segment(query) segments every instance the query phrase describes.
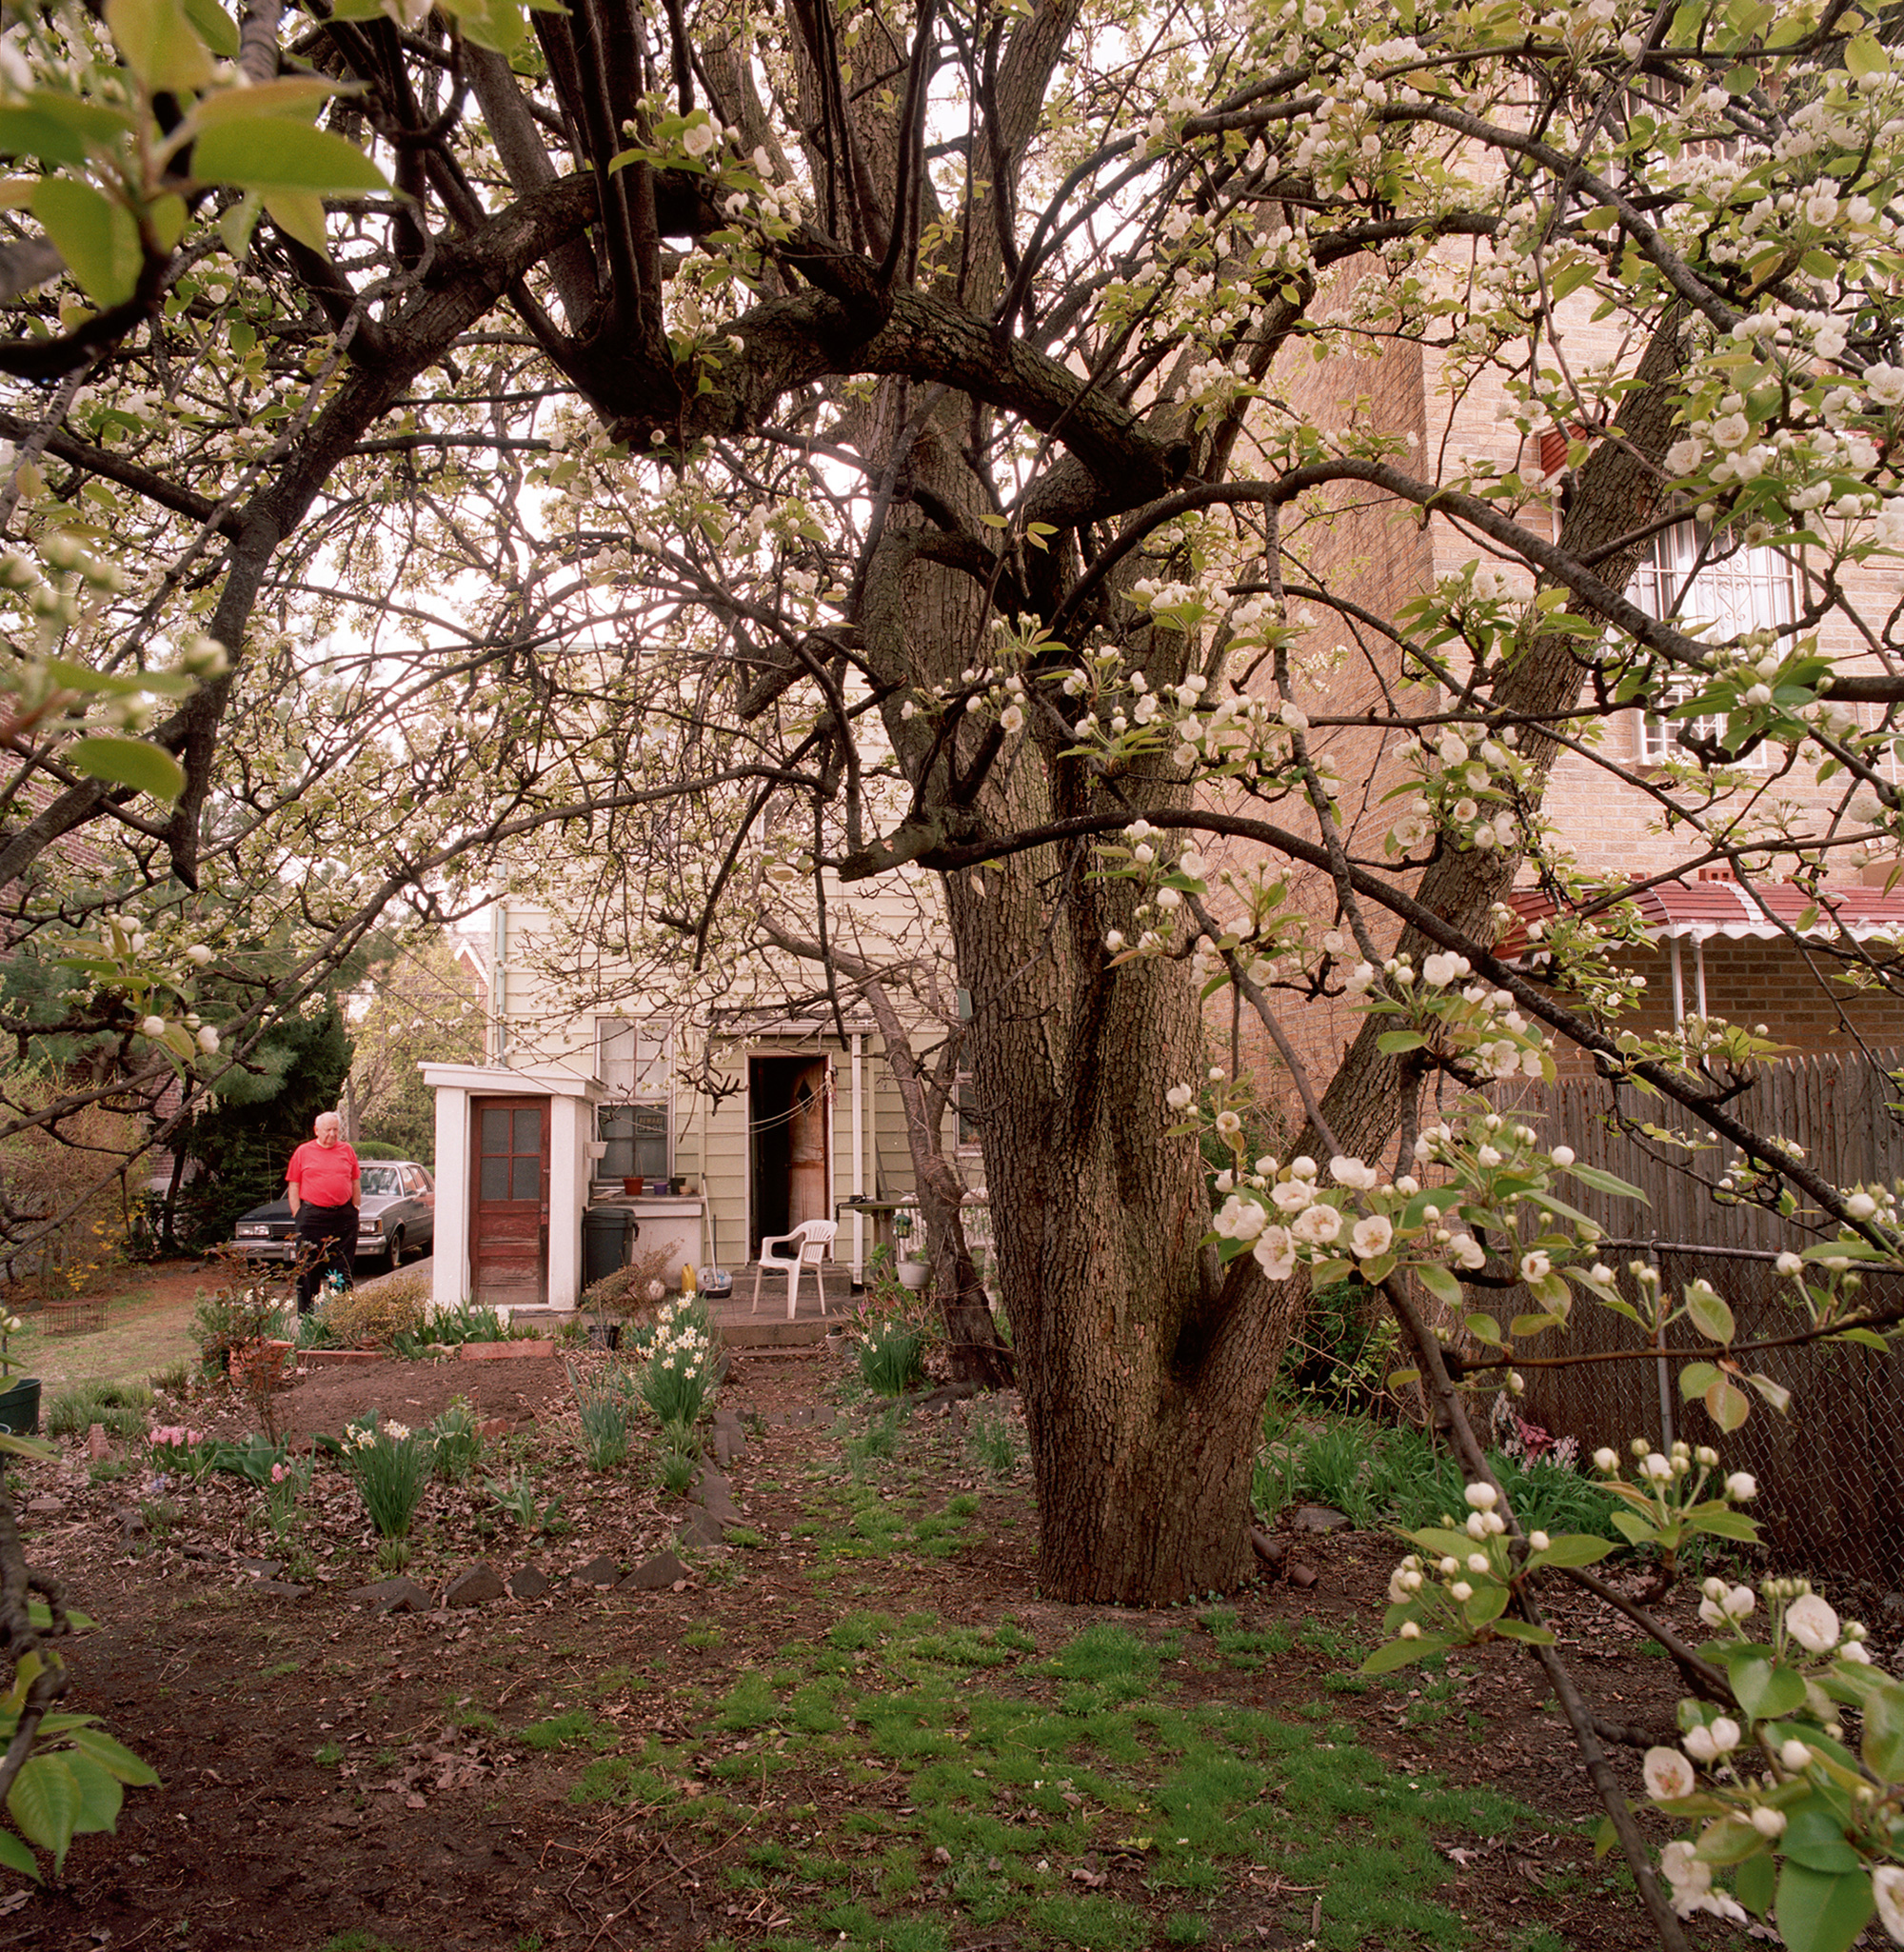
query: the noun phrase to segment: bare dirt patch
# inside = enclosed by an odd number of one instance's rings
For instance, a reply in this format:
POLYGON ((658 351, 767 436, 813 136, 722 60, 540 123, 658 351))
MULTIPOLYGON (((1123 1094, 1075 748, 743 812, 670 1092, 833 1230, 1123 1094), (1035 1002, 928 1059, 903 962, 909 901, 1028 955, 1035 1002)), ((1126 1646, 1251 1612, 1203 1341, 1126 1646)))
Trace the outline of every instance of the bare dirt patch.
MULTIPOLYGON (((321 1466, 296 1565, 257 1576, 242 1560, 281 1561, 257 1493, 230 1477, 152 1492, 136 1470, 91 1485, 77 1456, 25 1475, 30 1550, 101 1623, 74 1648, 75 1697, 159 1768, 165 1787, 129 1796, 117 1836, 79 1839, 61 1879, 0 1921, 0 1945, 426 1948, 842 1947, 970 1952, 992 1947, 1299 1946, 1627 1952, 1646 1936, 1623 1875, 1591 1857, 1592 1801, 1533 1669, 1503 1648, 1371 1683, 1351 1671, 1375 1638, 1393 1549, 1373 1534, 1290 1538, 1316 1586, 1262 1585, 1220 1605, 1142 1614, 1052 1605, 1034 1591, 1034 1505, 1022 1466, 997 1476, 998 1405, 958 1406, 896 1426, 863 1403, 840 1410, 841 1364, 809 1357, 737 1359, 722 1396, 751 1433, 729 1473, 742 1522, 730 1547, 690 1552, 681 1591, 581 1587, 569 1576, 599 1558, 621 1573, 670 1544, 688 1509, 634 1464, 599 1477, 581 1469, 561 1363, 402 1364, 302 1379, 282 1401, 292 1429, 331 1428, 371 1405, 416 1425, 457 1393, 534 1419, 486 1457, 484 1471, 528 1470, 569 1529, 535 1537, 498 1518, 479 1484, 431 1489, 407 1570, 433 1592, 478 1558, 506 1578, 530 1565, 552 1583, 543 1598, 387 1617, 347 1596, 380 1570, 352 1490, 321 1466)), ((1676 1693, 1668 1663, 1560 1607, 1603 1715, 1665 1727, 1676 1693)))

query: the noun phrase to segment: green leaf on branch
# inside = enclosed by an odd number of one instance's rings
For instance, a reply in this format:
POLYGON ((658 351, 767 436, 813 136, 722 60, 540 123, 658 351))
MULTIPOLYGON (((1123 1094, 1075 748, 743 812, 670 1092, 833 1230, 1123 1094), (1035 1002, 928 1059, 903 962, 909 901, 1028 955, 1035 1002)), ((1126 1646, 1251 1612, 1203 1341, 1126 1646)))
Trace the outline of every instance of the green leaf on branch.
POLYGON ((1856 36, 1846 47, 1844 56, 1846 70, 1858 78, 1888 72, 1890 64, 1884 49, 1874 37, 1865 34, 1856 36))
POLYGON ((109 1771, 122 1783, 132 1786, 158 1787, 161 1780, 155 1771, 131 1750, 96 1727, 89 1726, 75 1732, 70 1738, 72 1747, 109 1771))
POLYGON ((88 776, 141 791, 168 801, 175 801, 187 784, 183 769, 172 756, 149 742, 120 735, 100 734, 78 738, 64 752, 68 764, 88 776))
POLYGON ((28 156, 65 167, 83 167, 89 159, 89 147, 83 134, 61 120, 29 108, 0 109, 0 154, 13 157, 28 156))
POLYGON ((1490 1346, 1498 1347, 1503 1343, 1498 1324, 1496 1318, 1484 1312, 1477 1311, 1465 1317, 1465 1326, 1478 1340, 1490 1346))
POLYGON ((224 59, 235 59, 240 50, 240 37, 235 24, 217 0, 183 0, 184 11, 200 37, 214 54, 224 59))
POLYGON ((312 193, 284 190, 266 195, 263 200, 265 209, 282 230, 322 256, 328 256, 328 243, 322 197, 312 193))
POLYGON ((1735 1877, 1734 1889, 1738 1902, 1754 1916, 1763 1918, 1771 1908, 1775 1891, 1776 1862, 1770 1851, 1764 1851, 1741 1863, 1735 1877))
POLYGON ((1398 1030, 1382 1033, 1377 1040, 1378 1049, 1386 1054, 1394 1055, 1423 1046, 1430 1041, 1425 1033, 1415 1030, 1398 1030))
POLYGON ((142 258, 137 228, 131 213, 87 184, 68 177, 49 176, 34 189, 30 207, 87 296, 104 309, 126 303, 135 289, 142 258))
POLYGON ((74 1826, 75 1834, 99 1834, 114 1832, 125 1791, 116 1777, 98 1763, 75 1751, 67 1753, 66 1760, 79 1784, 82 1800, 80 1816, 74 1826))
POLYGON ((274 117, 262 120, 224 123, 208 130, 193 149, 193 173, 202 181, 227 183, 262 193, 288 191, 349 197, 388 188, 386 177, 368 156, 344 137, 296 122, 274 117))
POLYGON ((1756 1544, 1758 1540, 1758 1529, 1755 1522, 1744 1513, 1719 1505, 1696 1507, 1687 1515, 1691 1529, 1696 1533, 1724 1538, 1742 1543, 1756 1544))
POLYGON ((37 1882, 42 1882, 42 1875, 37 1859, 30 1847, 11 1831, 0 1829, 0 1865, 37 1882))
POLYGON ((1735 1864, 1762 1850, 1765 1842, 1750 1823, 1736 1818, 1727 1818, 1714 1823, 1699 1840, 1696 1853, 1701 1862, 1720 1866, 1735 1864))
POLYGON ((1739 1705, 1752 1720, 1775 1720, 1798 1708, 1806 1699, 1803 1676, 1795 1669, 1774 1663, 1763 1651, 1753 1647, 1727 1662, 1730 1685, 1739 1705))
POLYGON ((40 1753, 30 1756, 22 1767, 8 1797, 8 1810, 28 1841, 52 1852, 56 1872, 62 1863, 84 1806, 79 1783, 65 1759, 55 1754, 40 1753))
POLYGON ((206 87, 214 77, 211 58, 179 0, 106 0, 106 21, 125 61, 149 93, 195 91, 206 87))
POLYGON ((1550 1629, 1515 1618, 1502 1618, 1496 1623, 1495 1630, 1497 1635, 1523 1643, 1533 1645, 1555 1644, 1556 1637, 1550 1629))
POLYGON ((1470 1625, 1478 1627, 1498 1620, 1505 1610, 1509 1595, 1506 1586, 1490 1582, 1478 1587, 1464 1606, 1464 1615, 1470 1625))
POLYGON ((342 85, 321 79, 292 77, 211 95, 197 105, 191 119, 197 132, 232 122, 277 117, 309 122, 327 100, 342 91, 342 85))
POLYGON ((1589 1565, 1597 1563, 1617 1548, 1605 1538, 1588 1534, 1567 1534, 1551 1540, 1545 1551, 1531 1555, 1530 1563, 1559 1567, 1589 1565))
POLYGON ((1378 1675, 1397 1670, 1433 1654, 1441 1652, 1455 1643, 1451 1636, 1424 1634, 1418 1639, 1393 1641, 1378 1648, 1360 1664, 1358 1672, 1368 1675, 1378 1675))
POLYGON ((1750 1407, 1749 1398, 1722 1378, 1708 1388, 1703 1399, 1707 1412, 1721 1431, 1729 1433, 1736 1429, 1746 1421, 1750 1407))
POLYGON ((1873 1679, 1861 1688, 1864 1725, 1861 1753, 1865 1764, 1881 1783, 1894 1783, 1904 1780, 1904 1683, 1874 1669, 1861 1669, 1873 1679))
POLYGON ((1600 1168, 1577 1163, 1564 1169, 1584 1184, 1601 1192, 1612 1196, 1637 1200, 1642 1204, 1651 1204, 1642 1189, 1600 1168))
POLYGON ((511 52, 524 38, 526 30, 522 11, 515 0, 445 0, 446 10, 454 14, 465 36, 478 45, 504 54, 511 52))
POLYGON ((1436 1299, 1447 1305, 1458 1307, 1463 1305, 1464 1295, 1461 1284, 1450 1269, 1438 1263, 1424 1263, 1417 1265, 1414 1271, 1423 1287, 1436 1299))
POLYGON ((1688 1292, 1687 1305, 1688 1313, 1695 1325, 1707 1340, 1723 1344, 1730 1344, 1735 1332, 1735 1319, 1728 1305, 1713 1290, 1696 1285, 1688 1292))
POLYGON ((1700 1362, 1687 1364, 1680 1372, 1678 1384, 1682 1401, 1691 1402, 1696 1396, 1701 1396, 1721 1375, 1715 1364, 1700 1362))
POLYGON ((1768 1376, 1755 1372, 1747 1376, 1748 1383, 1771 1407, 1782 1413, 1788 1409, 1791 1399, 1790 1391, 1768 1376))
POLYGON ((1835 1875, 1816 1871, 1788 1855, 1775 1889, 1775 1920, 1788 1952, 1848 1952, 1875 1909, 1869 1874, 1861 1868, 1835 1875))

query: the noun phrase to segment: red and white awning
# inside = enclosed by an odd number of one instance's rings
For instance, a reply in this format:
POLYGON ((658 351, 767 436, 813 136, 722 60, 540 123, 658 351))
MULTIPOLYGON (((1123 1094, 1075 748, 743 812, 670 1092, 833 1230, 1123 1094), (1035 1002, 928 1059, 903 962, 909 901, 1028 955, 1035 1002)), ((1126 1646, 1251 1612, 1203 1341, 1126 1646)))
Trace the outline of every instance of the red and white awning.
MULTIPOLYGON (((1894 893, 1857 885, 1824 885, 1815 893, 1790 882, 1742 883, 1727 878, 1664 881, 1639 888, 1629 897, 1655 939, 1702 942, 1716 937, 1775 939, 1792 932, 1810 937, 1904 938, 1904 884, 1894 893)), ((1557 905, 1538 888, 1519 888, 1506 898, 1519 919, 1495 951, 1504 960, 1517 960, 1529 947, 1525 925, 1553 917, 1557 905)))

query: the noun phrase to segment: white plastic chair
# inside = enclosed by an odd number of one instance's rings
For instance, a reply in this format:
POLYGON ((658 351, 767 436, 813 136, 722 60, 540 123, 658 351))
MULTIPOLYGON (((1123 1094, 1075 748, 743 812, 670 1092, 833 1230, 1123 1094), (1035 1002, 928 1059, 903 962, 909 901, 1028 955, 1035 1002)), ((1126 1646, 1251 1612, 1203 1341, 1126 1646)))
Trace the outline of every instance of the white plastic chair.
POLYGON ((822 1316, 826 1314, 823 1282, 818 1264, 830 1253, 838 1229, 836 1221, 808 1220, 787 1235, 762 1239, 751 1312, 759 1312, 762 1275, 770 1269, 786 1272, 788 1280, 788 1320, 794 1320, 801 1269, 808 1264, 815 1266, 822 1316), (772 1249, 792 1245, 792 1256, 773 1253, 772 1249))

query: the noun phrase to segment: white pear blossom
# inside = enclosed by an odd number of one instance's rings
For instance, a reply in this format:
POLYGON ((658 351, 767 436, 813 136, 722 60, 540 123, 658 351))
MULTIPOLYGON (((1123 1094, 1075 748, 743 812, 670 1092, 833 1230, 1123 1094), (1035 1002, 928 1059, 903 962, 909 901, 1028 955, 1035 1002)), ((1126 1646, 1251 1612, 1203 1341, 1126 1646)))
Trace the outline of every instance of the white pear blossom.
POLYGON ((1679 1750, 1660 1745, 1649 1749, 1644 1759, 1642 1772, 1647 1794, 1656 1802, 1674 1802, 1693 1794, 1697 1784, 1692 1765, 1679 1750))
POLYGON ((1288 1228, 1279 1225, 1272 1225, 1264 1227, 1252 1249, 1252 1254, 1267 1278, 1278 1282, 1291 1279, 1295 1269, 1296 1245, 1288 1228))
POLYGON ((1245 1242, 1253 1241, 1261 1233, 1267 1219, 1264 1208, 1256 1201, 1232 1192, 1213 1222, 1215 1231, 1221 1237, 1245 1242))
POLYGON ((1323 1203, 1306 1207, 1295 1222, 1292 1231, 1296 1238, 1314 1245, 1328 1245, 1338 1239, 1341 1226, 1341 1216, 1337 1209, 1323 1203))
POLYGON ((1831 1652, 1838 1645, 1840 1623, 1835 1609, 1818 1595, 1807 1593, 1793 1601, 1785 1610, 1784 1623, 1792 1638, 1810 1652, 1820 1654, 1831 1652))
POLYGON ((1896 1865, 1881 1865, 1872 1872, 1872 1885, 1879 1922, 1895 1943, 1904 1944, 1904 1868, 1896 1865))
POLYGON ((1393 1223, 1384 1215, 1375 1213, 1357 1222, 1351 1232, 1351 1244, 1354 1254, 1359 1259, 1374 1259, 1387 1253, 1393 1241, 1393 1223))

